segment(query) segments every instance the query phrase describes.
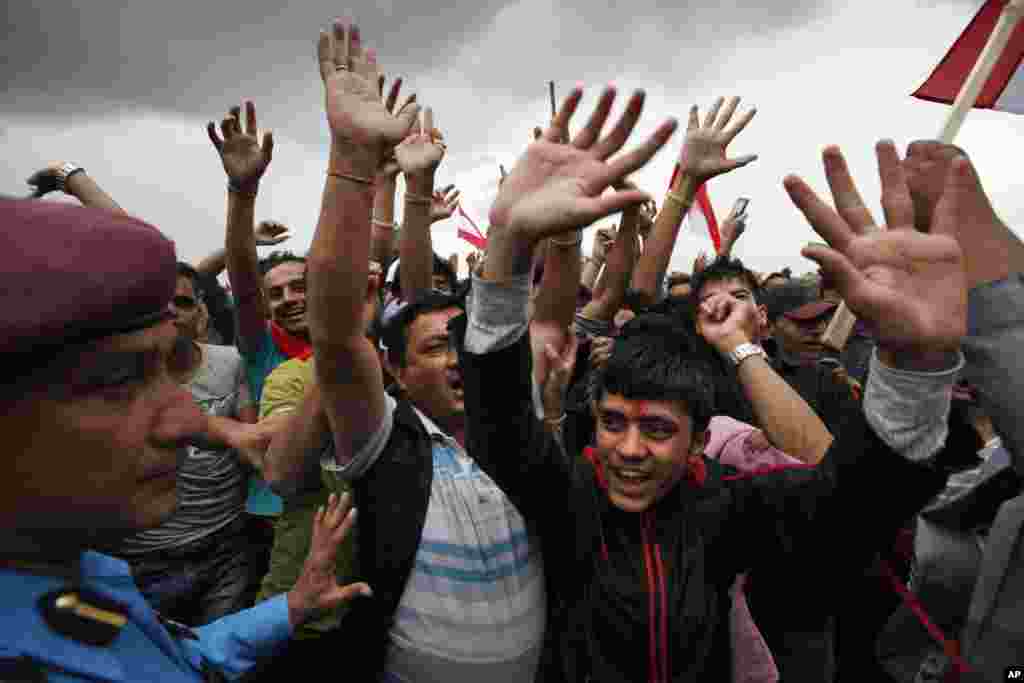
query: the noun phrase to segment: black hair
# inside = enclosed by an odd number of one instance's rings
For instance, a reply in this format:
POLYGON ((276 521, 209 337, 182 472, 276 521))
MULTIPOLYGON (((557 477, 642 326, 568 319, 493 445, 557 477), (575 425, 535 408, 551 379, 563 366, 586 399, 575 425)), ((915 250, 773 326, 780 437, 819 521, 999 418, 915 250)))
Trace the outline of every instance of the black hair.
POLYGON ((684 404, 691 419, 694 431, 704 431, 716 412, 715 389, 718 379, 714 364, 714 352, 705 342, 678 321, 661 314, 646 313, 628 322, 616 340, 610 357, 605 366, 594 378, 592 398, 597 402, 608 392, 633 400, 679 401, 684 404))
POLYGON ((761 289, 756 275, 744 266, 740 260, 723 256, 717 257, 701 271, 694 274, 690 281, 691 287, 691 296, 694 302, 699 302, 701 291, 706 284, 713 282, 718 282, 737 279, 745 282, 754 296, 755 301, 759 301, 761 294, 761 289))
POLYGON ((380 337, 387 350, 388 363, 395 369, 405 367, 407 361, 408 329, 417 318, 423 315, 452 308, 465 309, 464 299, 458 296, 434 291, 427 291, 413 301, 408 303, 382 327, 380 337))
MULTIPOLYGON (((434 253, 433 258, 432 275, 443 275, 447 282, 449 292, 453 293, 457 291, 458 283, 457 277, 455 272, 447 261, 434 253)), ((395 268, 393 281, 391 285, 391 291, 397 297, 401 298, 402 296, 400 272, 401 268, 401 262, 395 268)))
POLYGON ((292 262, 306 264, 306 258, 297 255, 290 251, 282 250, 272 252, 259 260, 258 265, 261 277, 264 276, 274 268, 285 263, 292 262))
POLYGON ((648 295, 644 292, 640 290, 632 288, 628 288, 624 293, 623 302, 621 308, 629 309, 638 315, 649 307, 648 303, 649 299, 648 295))
POLYGON ((176 265, 176 273, 178 277, 184 277, 190 281, 197 300, 201 302, 205 300, 205 293, 200 276, 194 267, 187 263, 178 261, 176 265))

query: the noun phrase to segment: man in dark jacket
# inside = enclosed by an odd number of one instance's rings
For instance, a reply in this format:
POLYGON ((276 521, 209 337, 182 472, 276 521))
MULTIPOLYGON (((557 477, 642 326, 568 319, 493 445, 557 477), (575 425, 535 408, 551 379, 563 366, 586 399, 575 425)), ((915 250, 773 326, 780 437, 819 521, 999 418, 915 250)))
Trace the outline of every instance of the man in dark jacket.
MULTIPOLYGON (((825 164, 843 217, 834 213, 800 179, 788 178, 786 187, 811 224, 835 248, 813 247, 804 251, 834 275, 846 300, 861 318, 876 324, 879 346, 863 411, 853 411, 834 437, 812 443, 827 451, 820 465, 750 478, 733 477, 701 455, 712 410, 704 362, 658 332, 617 344, 603 376, 594 408, 599 423, 592 467, 564 454, 530 411, 529 345, 525 312, 531 249, 542 237, 578 227, 613 201, 643 200, 620 192, 615 199, 596 199, 606 183, 629 170, 627 159, 603 162, 626 139, 618 128, 608 139, 596 142, 603 116, 595 116, 572 144, 553 149, 565 129, 571 106, 557 116, 542 146, 532 145, 504 183, 491 215, 490 249, 483 280, 475 282, 469 317, 453 320, 454 331, 465 336, 461 367, 465 387, 468 448, 539 533, 548 582, 549 620, 540 680, 722 680, 731 674, 727 590, 737 572, 751 570, 761 576, 780 571, 806 576, 807 595, 828 597, 828 567, 796 565, 788 558, 818 557, 821 562, 846 562, 861 556, 859 539, 882 533, 921 505, 940 488, 945 476, 933 466, 946 440, 949 389, 962 362, 957 347, 966 327, 963 267, 959 247, 948 236, 955 222, 955 206, 937 212, 931 235, 917 234, 892 143, 878 146, 889 232, 862 235, 849 208, 856 193, 849 178, 836 175, 838 150, 828 150, 825 164), (478 332, 501 328, 506 334, 498 345, 478 332)), ((745 307, 727 291, 702 302, 698 322, 702 335, 720 352, 731 356, 754 404, 789 403, 795 394, 743 334, 745 307)), ((725 170, 724 139, 704 161, 725 170)))

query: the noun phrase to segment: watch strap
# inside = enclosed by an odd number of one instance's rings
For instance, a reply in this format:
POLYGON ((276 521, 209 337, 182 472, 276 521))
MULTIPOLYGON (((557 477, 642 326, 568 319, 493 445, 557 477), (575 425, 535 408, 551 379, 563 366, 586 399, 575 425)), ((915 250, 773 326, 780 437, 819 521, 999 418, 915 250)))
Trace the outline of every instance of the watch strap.
POLYGON ((62 192, 66 192, 66 183, 68 178, 78 172, 85 172, 85 168, 72 163, 66 162, 60 166, 56 176, 56 181, 57 189, 62 192))
POLYGON ((738 346, 729 352, 728 356, 734 366, 739 366, 745 360, 753 356, 760 356, 767 359, 767 354, 761 346, 751 343, 745 343, 738 346))

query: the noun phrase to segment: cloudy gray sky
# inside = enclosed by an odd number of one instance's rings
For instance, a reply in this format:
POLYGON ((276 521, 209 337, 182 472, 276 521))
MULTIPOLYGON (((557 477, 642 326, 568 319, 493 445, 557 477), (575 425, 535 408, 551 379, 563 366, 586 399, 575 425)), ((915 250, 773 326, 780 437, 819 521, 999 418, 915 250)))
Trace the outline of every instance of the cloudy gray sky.
MULTIPOLYGON (((0 193, 22 193, 25 177, 47 162, 60 159, 79 163, 128 210, 156 224, 176 240, 181 257, 194 261, 223 244, 225 178, 203 127, 245 97, 255 101, 261 126, 275 130, 275 157, 261 190, 256 216, 284 221, 295 233, 287 247, 304 252, 312 239, 323 181, 327 138, 315 52, 317 30, 335 16, 355 16, 390 76, 399 76, 431 107, 450 144, 438 181, 457 183, 468 211, 482 226, 497 188, 498 163, 510 167, 529 139, 530 129, 548 119, 546 81, 554 78, 563 94, 576 81, 587 87, 581 112, 589 112, 603 83, 647 90, 647 106, 634 139, 651 131, 664 116, 684 117, 692 102, 705 109, 717 95, 740 95, 760 111, 730 149, 734 154, 758 153, 757 163, 711 183, 710 196, 720 219, 739 195, 751 197, 749 230, 736 252, 758 270, 813 268, 797 251, 814 236, 780 188, 784 174, 796 171, 824 190, 819 151, 830 142, 843 146, 864 194, 877 206, 878 187, 872 143, 885 136, 900 144, 938 134, 948 107, 909 98, 963 29, 983 0, 793 0, 789 2, 636 0, 598 4, 577 0, 378 1, 375 6, 339 5, 318 0, 133 0, 132 4, 102 0, 5 2, 0 94, 0 193)), ((1024 137, 1024 117, 977 110, 970 115, 956 142, 970 151, 1002 216, 1013 225, 1024 225, 1024 193, 1014 192, 1024 137)), ((660 199, 682 142, 678 132, 666 149, 633 179, 660 199)), ((451 220, 434 226, 434 246, 440 254, 468 251, 451 220)), ((681 238, 671 267, 688 269, 697 244, 681 238)))

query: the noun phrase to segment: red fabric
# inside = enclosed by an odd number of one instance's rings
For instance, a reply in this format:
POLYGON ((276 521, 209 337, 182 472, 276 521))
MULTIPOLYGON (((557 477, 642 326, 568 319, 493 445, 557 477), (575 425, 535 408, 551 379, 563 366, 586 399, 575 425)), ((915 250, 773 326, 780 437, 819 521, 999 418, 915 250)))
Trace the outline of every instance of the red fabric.
POLYGON ((487 239, 473 233, 472 232, 460 227, 457 232, 458 237, 471 244, 479 250, 486 250, 487 246, 487 239))
POLYGON ((275 322, 270 322, 270 328, 271 336, 274 343, 281 353, 290 358, 300 358, 304 360, 309 358, 312 354, 312 348, 310 344, 304 340, 289 333, 275 322))
POLYGON ((458 210, 460 216, 466 220, 472 228, 475 233, 486 242, 486 236, 480 230, 475 223, 465 212, 460 203, 458 210))
POLYGON ((882 560, 878 564, 893 590, 901 597, 905 604, 909 608, 932 638, 943 647, 943 651, 952 663, 952 667, 944 679, 946 683, 954 683, 960 680, 960 674, 970 672, 970 668, 960 655, 959 641, 947 638, 939 626, 933 622, 916 595, 910 591, 896 575, 887 561, 882 560))
MULTIPOLYGON (((987 0, 923 85, 911 95, 924 100, 952 104, 956 98, 994 29, 1005 5, 1005 0, 987 0)), ((987 81, 981 89, 975 108, 992 108, 1024 58, 1024 21, 1015 29, 1003 53, 996 63, 987 81)))
MULTIPOLYGON (((688 211, 688 214, 698 209, 702 214, 707 224, 709 236, 717 253, 721 251, 721 239, 717 221, 707 190, 706 183, 702 183, 696 190, 694 203, 688 211)), ((676 163, 669 184, 669 190, 671 190, 680 171, 680 165, 676 163)))

